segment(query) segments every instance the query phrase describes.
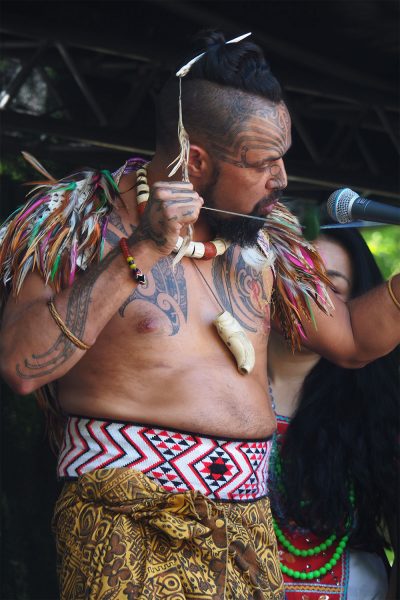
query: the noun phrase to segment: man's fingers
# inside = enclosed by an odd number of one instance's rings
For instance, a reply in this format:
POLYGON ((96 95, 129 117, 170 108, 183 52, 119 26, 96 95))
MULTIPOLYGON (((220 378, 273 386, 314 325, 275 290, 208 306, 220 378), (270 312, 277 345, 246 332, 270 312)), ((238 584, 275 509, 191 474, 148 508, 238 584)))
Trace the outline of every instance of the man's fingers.
POLYGON ((161 181, 153 184, 152 189, 157 190, 168 190, 172 193, 178 193, 185 190, 193 191, 193 184, 189 182, 169 181, 165 182, 161 181))
POLYGON ((157 246, 162 249, 162 254, 169 254, 173 251, 178 236, 187 231, 189 226, 193 225, 197 221, 203 201, 203 200, 193 188, 192 184, 188 182, 178 182, 174 181, 164 182, 160 181, 155 183, 151 188, 150 196, 141 223, 141 227, 145 230, 147 235, 156 242, 157 246))
POLYGON ((194 201, 201 200, 199 196, 193 197, 189 197, 186 195, 187 196, 183 197, 176 198, 172 200, 166 200, 161 203, 161 200, 160 203, 163 206, 167 208, 172 206, 185 204, 186 203, 191 203, 194 201))
POLYGON ((177 206, 171 206, 165 209, 164 214, 167 221, 177 221, 181 223, 190 223, 196 221, 199 213, 200 207, 195 207, 190 204, 186 206, 181 205, 177 206))
POLYGON ((155 182, 154 183, 152 187, 167 187, 176 185, 177 186, 184 187, 188 187, 192 189, 193 189, 193 185, 190 181, 186 182, 187 181, 169 180, 164 181, 160 180, 155 182))
POLYGON ((203 204, 203 200, 195 190, 194 192, 193 185, 189 182, 178 182, 175 181, 171 182, 156 182, 151 189, 150 199, 161 204, 165 207, 169 207, 176 203, 196 203, 200 201, 201 206, 203 204))
POLYGON ((199 197, 198 192, 193 192, 189 190, 176 190, 159 189, 151 195, 153 200, 164 202, 175 201, 185 201, 189 202, 198 201, 199 197))

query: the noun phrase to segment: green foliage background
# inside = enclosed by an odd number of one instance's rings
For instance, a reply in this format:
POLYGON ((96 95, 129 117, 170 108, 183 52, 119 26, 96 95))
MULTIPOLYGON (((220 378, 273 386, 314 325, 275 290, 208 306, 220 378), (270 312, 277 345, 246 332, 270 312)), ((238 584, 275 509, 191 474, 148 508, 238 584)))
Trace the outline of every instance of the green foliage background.
POLYGON ((395 273, 400 272, 400 226, 395 225, 361 230, 361 232, 376 260, 381 270, 384 277, 388 278, 395 273))

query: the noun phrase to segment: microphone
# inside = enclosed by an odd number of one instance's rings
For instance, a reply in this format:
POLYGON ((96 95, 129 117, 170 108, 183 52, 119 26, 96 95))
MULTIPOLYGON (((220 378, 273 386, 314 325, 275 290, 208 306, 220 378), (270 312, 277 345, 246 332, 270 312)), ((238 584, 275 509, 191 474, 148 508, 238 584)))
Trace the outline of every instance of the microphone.
POLYGON ((348 223, 358 219, 383 223, 400 225, 400 208, 384 204, 361 197, 355 192, 348 188, 342 188, 332 193, 327 202, 327 210, 330 217, 335 221, 342 223, 348 223))

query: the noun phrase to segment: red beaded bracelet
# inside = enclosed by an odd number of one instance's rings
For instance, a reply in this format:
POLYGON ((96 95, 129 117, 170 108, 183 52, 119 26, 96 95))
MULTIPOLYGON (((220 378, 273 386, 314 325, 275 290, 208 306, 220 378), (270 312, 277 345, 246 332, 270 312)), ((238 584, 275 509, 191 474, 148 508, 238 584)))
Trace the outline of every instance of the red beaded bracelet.
POLYGON ((133 277, 136 282, 141 285, 146 285, 147 281, 146 277, 142 272, 137 266, 133 257, 130 253, 129 246, 128 248, 127 238, 121 238, 119 243, 122 253, 128 264, 128 265, 132 272, 133 277))

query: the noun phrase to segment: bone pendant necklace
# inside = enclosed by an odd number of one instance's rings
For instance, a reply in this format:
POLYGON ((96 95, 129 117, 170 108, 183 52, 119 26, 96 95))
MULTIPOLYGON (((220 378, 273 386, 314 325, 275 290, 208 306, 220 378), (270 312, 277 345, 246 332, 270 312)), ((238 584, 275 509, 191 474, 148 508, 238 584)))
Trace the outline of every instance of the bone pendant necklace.
POLYGON ((194 267, 211 293, 213 297, 222 311, 213 321, 213 323, 221 339, 233 355, 236 360, 239 372, 244 375, 248 374, 253 370, 255 362, 255 353, 254 348, 247 335, 244 329, 233 315, 232 305, 228 288, 228 295, 231 306, 231 312, 226 311, 219 300, 200 269, 196 263, 192 261, 194 267))

